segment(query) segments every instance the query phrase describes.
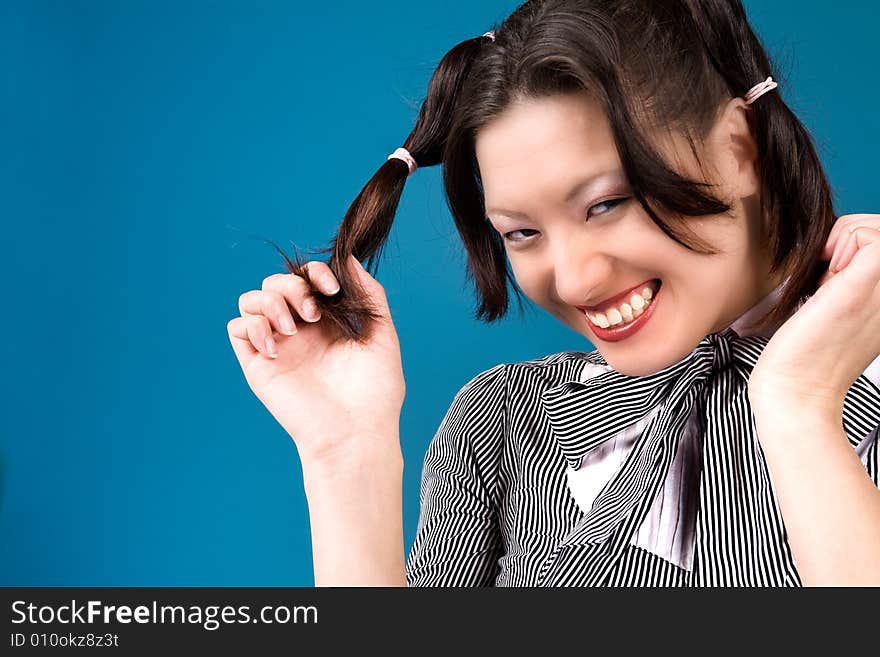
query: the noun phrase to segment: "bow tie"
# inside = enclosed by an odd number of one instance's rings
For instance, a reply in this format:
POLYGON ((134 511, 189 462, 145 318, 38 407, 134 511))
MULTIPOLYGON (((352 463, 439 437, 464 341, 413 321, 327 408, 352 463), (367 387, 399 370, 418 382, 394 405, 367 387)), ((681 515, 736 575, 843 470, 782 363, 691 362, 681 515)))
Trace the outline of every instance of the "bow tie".
MULTIPOLYGON (((624 429, 653 414, 620 469, 596 497, 594 503, 543 564, 539 580, 544 585, 601 585, 608 579, 649 510, 666 477, 686 425, 694 409, 699 413, 702 458, 700 491, 686 491, 700 497, 691 578, 693 585, 800 585, 759 443, 747 394, 748 377, 769 339, 760 335, 740 336, 730 328, 706 336, 686 358, 654 374, 637 378, 610 370, 586 381, 568 380, 543 392, 542 400, 551 428, 570 467, 578 470, 583 456, 624 429)), ((843 429, 854 448, 880 424, 880 390, 863 374, 847 392, 843 410, 843 429)), ((596 351, 586 355, 587 362, 607 366, 606 360, 596 351)), ((877 482, 876 452, 869 472, 877 482)))

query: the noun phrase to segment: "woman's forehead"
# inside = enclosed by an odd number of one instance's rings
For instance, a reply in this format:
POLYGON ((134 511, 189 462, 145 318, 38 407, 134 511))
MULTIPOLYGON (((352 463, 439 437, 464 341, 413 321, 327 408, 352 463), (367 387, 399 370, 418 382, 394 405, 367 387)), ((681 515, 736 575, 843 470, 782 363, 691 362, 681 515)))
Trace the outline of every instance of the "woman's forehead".
POLYGON ((544 151, 560 153, 564 151, 602 153, 608 150, 616 150, 610 125, 606 116, 598 104, 585 94, 567 94, 519 101, 510 106, 477 133, 475 147, 478 160, 490 166, 521 158, 524 154, 533 156, 544 151))
POLYGON ((538 185, 558 182, 560 186, 570 188, 573 180, 620 169, 620 161, 609 125, 603 113, 580 98, 556 96, 514 105, 479 132, 475 141, 476 157, 486 197, 515 195, 518 188, 524 191, 538 185))

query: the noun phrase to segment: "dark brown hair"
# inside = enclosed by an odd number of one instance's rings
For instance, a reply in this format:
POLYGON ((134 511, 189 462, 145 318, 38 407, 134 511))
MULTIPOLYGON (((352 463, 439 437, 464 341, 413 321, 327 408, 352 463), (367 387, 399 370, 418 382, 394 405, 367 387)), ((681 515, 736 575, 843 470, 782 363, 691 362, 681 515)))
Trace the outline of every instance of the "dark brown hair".
MULTIPOLYGON (((634 196, 656 224, 674 241, 702 254, 717 253, 688 230, 686 217, 728 213, 732 207, 709 192, 710 184, 683 176, 664 160, 648 136, 661 127, 684 136, 699 163, 700 148, 722 105, 772 75, 781 85, 749 107, 749 123, 758 147, 761 211, 773 272, 790 278, 778 304, 758 321, 760 328, 786 319, 816 288, 826 265, 819 258, 835 218, 830 187, 808 132, 779 95, 785 86, 748 21, 740 0, 532 0, 521 5, 495 29, 495 40, 483 35, 457 44, 443 57, 432 76, 414 128, 403 144, 422 168, 442 164, 446 199, 467 253, 467 274, 479 293, 475 318, 491 322, 504 316, 508 306, 508 282, 519 297, 501 238, 486 219, 481 183, 474 151, 475 134, 518 99, 586 91, 601 104, 609 119, 621 162, 634 196)), ((330 246, 318 252, 330 254, 329 265, 341 283, 342 291, 330 298, 312 288, 324 317, 339 329, 339 338, 365 340, 375 312, 345 266, 350 253, 374 272, 390 229, 408 173, 407 163, 393 158, 382 165, 351 204, 330 246)), ((306 278, 298 254, 295 262, 284 256, 289 271, 306 278)))

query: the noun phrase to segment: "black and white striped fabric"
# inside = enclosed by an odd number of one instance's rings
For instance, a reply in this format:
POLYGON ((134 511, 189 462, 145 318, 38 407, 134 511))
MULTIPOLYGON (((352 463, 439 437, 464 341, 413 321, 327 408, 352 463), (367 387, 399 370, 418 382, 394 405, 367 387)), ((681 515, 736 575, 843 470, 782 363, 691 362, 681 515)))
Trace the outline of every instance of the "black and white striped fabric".
MULTIPOLYGON (((532 361, 499 365, 476 376, 457 394, 429 448, 423 467, 420 497, 422 507, 417 533, 406 567, 409 586, 653 586, 798 586, 800 582, 757 435, 747 393, 747 379, 769 338, 758 335, 742 336, 730 329, 706 336, 689 356, 656 374, 633 378, 611 370, 599 352, 563 352, 532 361), (689 551, 694 557, 684 565, 632 542, 665 481, 693 412, 699 417, 699 478, 689 551), (624 429, 641 421, 644 427, 618 471, 600 491, 587 512, 577 505, 566 484, 566 472, 581 467, 584 457, 624 429), (587 364, 605 366, 609 371, 584 381, 579 373, 587 364)), ((880 388, 863 374, 847 392, 842 425, 851 445, 859 450, 868 472, 878 486, 878 428, 880 424, 880 388)))

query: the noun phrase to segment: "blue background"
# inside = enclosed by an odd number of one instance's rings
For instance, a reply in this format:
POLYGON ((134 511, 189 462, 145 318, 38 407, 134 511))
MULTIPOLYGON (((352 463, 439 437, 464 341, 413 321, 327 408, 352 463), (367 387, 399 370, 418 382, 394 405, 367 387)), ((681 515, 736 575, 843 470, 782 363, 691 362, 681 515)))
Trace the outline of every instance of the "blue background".
MULTIPOLYGON (((0 447, 0 585, 305 585, 313 584, 308 516, 296 446, 249 390, 229 344, 225 323, 238 314, 237 297, 284 267, 267 238, 291 252, 290 240, 307 249, 325 245, 353 197, 411 129, 433 67, 452 45, 489 29, 517 6, 514 1, 331 3, 252 2, 0 2, 2 273, 3 426, 0 447)), ((404 526, 407 553, 417 528, 419 476, 424 452, 455 393, 473 375, 498 363, 523 360, 566 349, 592 350, 591 344, 532 305, 491 327, 473 319, 474 300, 464 280, 464 256, 442 195, 439 168, 421 170, 409 180, 378 277, 386 288, 402 346, 408 393, 400 425, 405 459, 404 526)), ((783 0, 746 2, 752 23, 766 42, 787 85, 778 89, 815 136, 843 213, 878 211, 876 154, 880 149, 875 39, 880 18, 872 3, 783 0)))

